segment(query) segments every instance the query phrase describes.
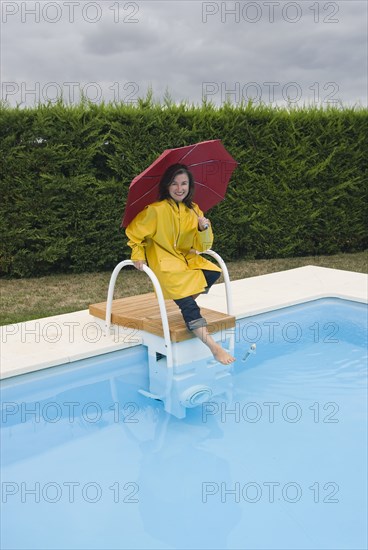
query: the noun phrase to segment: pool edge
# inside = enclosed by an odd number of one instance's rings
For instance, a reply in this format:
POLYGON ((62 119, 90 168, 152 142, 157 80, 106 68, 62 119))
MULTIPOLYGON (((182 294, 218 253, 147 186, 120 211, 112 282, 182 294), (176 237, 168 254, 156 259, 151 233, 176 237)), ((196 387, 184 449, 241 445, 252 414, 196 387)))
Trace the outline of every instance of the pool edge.
MULTIPOLYGON (((81 311, 0 327, 2 340, 0 379, 5 379, 62 365, 67 365, 79 360, 142 345, 139 333, 132 334, 131 330, 119 329, 109 340, 103 333, 103 322, 89 315, 88 309, 81 311)), ((233 281, 231 285, 234 303, 234 315, 239 319, 324 298, 336 298, 363 303, 368 303, 368 278, 367 274, 310 266, 233 281)), ((199 306, 226 312, 225 285, 221 283, 213 287, 210 294, 199 296, 199 306)))

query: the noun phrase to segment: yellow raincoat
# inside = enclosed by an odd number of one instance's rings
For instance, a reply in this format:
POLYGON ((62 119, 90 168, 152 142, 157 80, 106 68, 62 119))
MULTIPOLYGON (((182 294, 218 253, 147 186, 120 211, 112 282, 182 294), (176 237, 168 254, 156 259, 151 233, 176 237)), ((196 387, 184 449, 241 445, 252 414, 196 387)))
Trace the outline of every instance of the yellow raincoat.
POLYGON ((148 265, 155 273, 161 285, 165 299, 178 299, 203 292, 206 286, 206 280, 201 270, 222 271, 219 267, 194 252, 193 249, 202 252, 210 248, 213 241, 213 235, 211 227, 203 231, 198 230, 198 216, 204 216, 197 204, 193 204, 195 212, 183 203, 177 203, 171 199, 166 199, 149 205, 135 217, 126 229, 128 244, 132 249, 131 260, 136 261, 140 260, 147 261, 148 265))

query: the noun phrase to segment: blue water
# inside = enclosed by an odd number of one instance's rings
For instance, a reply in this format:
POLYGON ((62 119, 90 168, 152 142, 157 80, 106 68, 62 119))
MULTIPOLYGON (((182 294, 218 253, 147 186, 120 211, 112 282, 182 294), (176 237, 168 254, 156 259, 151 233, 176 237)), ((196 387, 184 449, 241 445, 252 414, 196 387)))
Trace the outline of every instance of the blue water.
POLYGON ((1 548, 6 549, 283 549, 367 549, 367 502, 366 498, 367 416, 366 372, 367 358, 367 307, 361 304, 335 299, 325 299, 244 319, 237 326, 233 402, 219 400, 188 411, 186 419, 179 420, 165 413, 160 402, 150 400, 137 393, 137 389, 148 387, 145 347, 139 347, 7 380, 2 383, 1 476, 2 503, 1 548), (243 363, 241 359, 252 341, 257 343, 257 353, 243 363))

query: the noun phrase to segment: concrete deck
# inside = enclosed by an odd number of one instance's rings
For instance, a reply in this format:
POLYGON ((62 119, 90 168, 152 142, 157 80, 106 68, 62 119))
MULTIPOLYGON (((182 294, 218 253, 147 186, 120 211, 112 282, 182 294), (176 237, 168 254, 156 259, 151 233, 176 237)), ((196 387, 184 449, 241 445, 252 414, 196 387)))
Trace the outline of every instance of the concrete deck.
MULTIPOLYGON (((139 330, 116 327, 110 339, 104 335, 103 322, 91 316, 87 309, 79 312, 56 316, 0 327, 1 337, 1 357, 0 378, 6 378, 59 365, 71 363, 79 360, 142 344, 139 330)), ((240 318, 325 297, 335 297, 367 303, 368 299, 368 276, 364 274, 311 266, 235 281, 231 283, 235 317, 240 318)), ((199 296, 198 301, 200 306, 226 313, 225 287, 223 283, 213 286, 209 294, 199 296)))

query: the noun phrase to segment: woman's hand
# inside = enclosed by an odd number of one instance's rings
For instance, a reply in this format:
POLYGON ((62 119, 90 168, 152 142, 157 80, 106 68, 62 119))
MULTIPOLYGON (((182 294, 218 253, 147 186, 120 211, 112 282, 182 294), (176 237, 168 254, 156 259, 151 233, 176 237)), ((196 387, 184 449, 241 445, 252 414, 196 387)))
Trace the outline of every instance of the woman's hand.
POLYGON ((198 226, 200 231, 202 231, 206 229, 210 226, 210 221, 205 217, 198 217, 198 226))
POLYGON ((144 261, 140 260, 138 261, 133 261, 134 267, 139 270, 143 270, 143 265, 147 265, 148 264, 144 261))

